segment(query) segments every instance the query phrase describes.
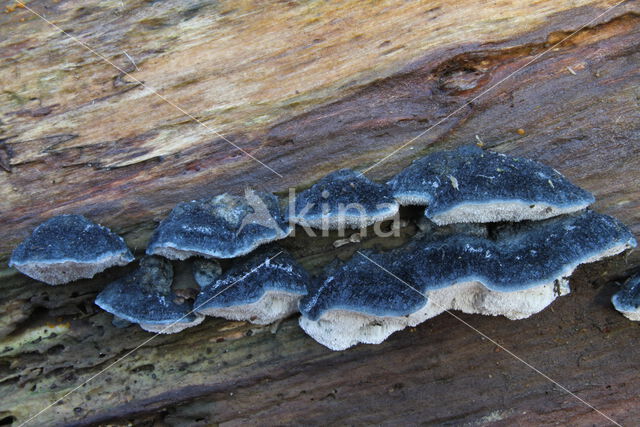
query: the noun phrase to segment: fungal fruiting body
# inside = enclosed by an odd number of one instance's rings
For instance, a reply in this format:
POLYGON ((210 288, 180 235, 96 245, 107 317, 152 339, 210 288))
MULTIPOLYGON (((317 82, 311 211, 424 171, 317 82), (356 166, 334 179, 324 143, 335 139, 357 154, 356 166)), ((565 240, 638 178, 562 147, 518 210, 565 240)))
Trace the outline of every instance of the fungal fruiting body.
POLYGON ((453 150, 437 152, 417 160, 394 177, 389 183, 393 190, 394 197, 403 205, 426 205, 425 215, 439 225, 466 222, 485 222, 539 220, 584 209, 595 200, 590 193, 574 185, 558 172, 551 168, 535 161, 483 150, 474 145, 453 150))
POLYGON ((96 304, 106 311, 120 319, 139 324, 141 328, 150 332, 167 334, 179 332, 202 322, 204 316, 192 312, 192 304, 176 295, 171 288, 173 280, 173 269, 169 261, 158 257, 145 257, 140 262, 139 268, 127 276, 108 285, 96 298, 96 304))
POLYGON ((28 276, 51 285, 56 285, 66 283, 83 278, 90 278, 112 266, 129 264, 134 259, 122 238, 107 228, 97 224, 80 215, 61 215, 52 218, 41 224, 33 230, 32 234, 15 249, 8 264, 28 276))
MULTIPOLYGON (((380 343, 394 332, 415 325, 448 310, 523 319, 542 310, 559 296, 569 293, 568 278, 578 265, 611 256, 637 244, 634 237, 618 220, 585 209, 594 201, 592 194, 574 185, 556 171, 537 162, 480 150, 477 146, 436 153, 416 161, 384 186, 348 169, 336 171, 299 194, 285 219, 275 195, 248 190, 243 197, 226 194, 178 204, 155 231, 146 253, 181 260, 197 255, 192 272, 201 289, 194 303, 172 291, 173 271, 168 260, 153 256, 144 257, 136 271, 108 285, 95 299, 98 305, 116 316, 116 325, 133 322, 149 331, 169 334, 200 323, 206 315, 266 325, 300 311, 300 326, 319 343, 338 351, 359 343, 380 343), (332 263, 319 278, 311 280, 305 270, 287 253, 270 242, 287 237, 293 229, 289 223, 323 229, 362 228, 398 215, 400 205, 426 205, 425 213, 416 226, 421 231, 403 246, 386 252, 359 251, 349 261, 332 263), (236 258, 225 272, 215 259, 236 258)), ((52 285, 92 276, 110 266, 126 264, 134 259, 121 237, 79 215, 61 215, 42 224, 14 251, 10 263, 23 273, 52 285)), ((612 299, 615 307, 631 319, 640 320, 640 279, 635 279, 612 299)))
POLYGON ((273 245, 258 250, 253 254, 238 260, 219 278, 202 287, 194 305, 198 312, 206 315, 226 318, 232 320, 245 320, 257 324, 269 324, 297 312, 298 300, 307 293, 308 276, 305 270, 286 252, 273 245))
POLYGON ((384 185, 372 182, 361 174, 349 169, 342 169, 327 175, 311 187, 297 195, 295 202, 295 212, 288 217, 290 221, 299 225, 322 229, 360 228, 394 217, 398 211, 399 205, 394 199, 389 188, 384 185))
POLYGON ((624 286, 623 289, 613 295, 612 300, 614 307, 626 317, 633 321, 640 321, 640 275, 632 277, 624 286))
POLYGON ((220 264, 217 260, 211 259, 198 258, 193 261, 192 268, 193 277, 195 281, 201 288, 207 286, 216 280, 222 273, 222 269, 220 264))
POLYGON ((313 338, 336 351, 361 342, 380 342, 396 330, 415 325, 447 310, 494 315, 503 315, 511 319, 525 318, 544 309, 557 297, 569 292, 567 278, 579 264, 593 262, 604 257, 614 255, 636 245, 635 239, 623 225, 613 218, 588 211, 579 214, 546 220, 542 222, 512 225, 498 232, 494 240, 473 235, 457 234, 446 237, 419 236, 405 246, 387 253, 355 255, 350 261, 329 271, 321 285, 313 289, 300 303, 301 325, 313 338))
POLYGON ((395 331, 420 323, 413 315, 427 304, 427 299, 417 291, 403 284, 408 278, 406 266, 400 261, 384 254, 367 253, 363 256, 356 253, 351 260, 343 264, 335 263, 329 267, 319 282, 312 285, 307 295, 300 300, 299 308, 302 315, 298 322, 304 331, 321 344, 334 350, 342 350, 360 343, 379 344, 395 331), (389 274, 378 266, 382 264, 389 274))
POLYGON ((247 254, 261 245, 288 236, 291 230, 282 215, 275 195, 247 190, 245 197, 225 194, 209 199, 196 200, 178 204, 154 232, 147 250, 148 255, 159 255, 172 259, 185 259, 192 256, 200 256, 208 258, 232 258, 247 254))

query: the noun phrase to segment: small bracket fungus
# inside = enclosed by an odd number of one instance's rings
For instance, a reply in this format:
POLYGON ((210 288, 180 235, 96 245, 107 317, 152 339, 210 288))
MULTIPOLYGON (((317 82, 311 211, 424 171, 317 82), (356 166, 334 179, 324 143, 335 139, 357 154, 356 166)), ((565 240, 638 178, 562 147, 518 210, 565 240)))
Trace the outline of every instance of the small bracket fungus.
POLYGON ((232 258, 246 254, 265 243, 284 238, 289 235, 291 228, 283 218, 275 195, 248 190, 244 197, 225 194, 210 199, 196 200, 178 204, 154 232, 147 250, 148 255, 159 255, 172 259, 185 259, 191 256, 200 256, 208 258, 232 258))
POLYGON ((138 323, 144 330, 157 333, 175 333, 203 322, 204 316, 192 312, 192 304, 177 296, 171 289, 173 278, 173 268, 168 260, 158 257, 145 257, 140 262, 138 269, 127 276, 108 285, 96 298, 96 304, 106 311, 121 319, 134 323, 138 323))
POLYGON ((299 306, 302 316, 298 321, 303 330, 321 344, 333 350, 343 350, 359 343, 379 344, 394 332, 420 323, 411 315, 426 305, 427 299, 418 292, 408 287, 395 277, 408 278, 406 267, 400 262, 396 262, 385 254, 374 254, 367 252, 366 258, 357 254, 348 262, 341 264, 336 263, 328 267, 320 282, 311 287, 309 294, 301 299, 299 306), (390 275, 374 263, 382 265, 394 274, 390 275))
POLYGON ((557 297, 569 293, 567 278, 579 264, 591 262, 616 254, 636 245, 635 239, 623 225, 613 218, 589 211, 580 214, 551 219, 542 222, 512 225, 499 232, 495 241, 472 234, 453 234, 447 237, 429 234, 413 240, 403 247, 381 254, 357 255, 339 268, 328 271, 325 281, 301 301, 300 310, 303 316, 300 320, 301 327, 319 342, 335 350, 344 349, 359 342, 378 343, 395 331, 418 324, 447 310, 493 315, 503 315, 511 319, 525 318, 544 309, 557 297), (388 289, 395 289, 388 296, 388 289))
POLYGON ((274 246, 270 246, 238 261, 218 279, 203 287, 195 302, 196 311, 203 314, 235 320, 249 321, 256 324, 269 324, 297 312, 298 300, 307 293, 308 276, 305 270, 287 253, 274 246))
POLYGON ((200 258, 195 260, 192 265, 192 270, 195 281, 201 288, 207 286, 219 278, 222 273, 222 269, 219 262, 217 260, 200 258))
POLYGON ((321 229, 363 228, 380 221, 394 217, 398 211, 399 205, 394 199, 389 188, 384 185, 375 183, 360 174, 348 169, 342 169, 327 175, 308 189, 297 195, 295 202, 295 212, 289 218, 291 222, 301 225, 321 229))
POLYGON ((612 300, 614 307, 626 317, 633 321, 640 321, 640 275, 636 275, 627 281, 622 290, 613 295, 612 300))
POLYGON ((439 225, 464 222, 485 222, 539 220, 584 209, 595 200, 590 193, 572 184, 557 171, 533 160, 517 158, 494 152, 484 151, 475 145, 451 151, 438 152, 414 161, 412 165, 395 176, 389 183, 393 190, 394 197, 403 205, 427 205, 425 215, 439 225))
POLYGON ((103 226, 97 224, 80 215, 61 215, 52 218, 36 227, 30 236, 21 243, 13 252, 9 264, 28 276, 51 285, 56 285, 66 283, 83 278, 90 278, 108 268, 117 265, 126 265, 134 259, 122 238, 103 226))

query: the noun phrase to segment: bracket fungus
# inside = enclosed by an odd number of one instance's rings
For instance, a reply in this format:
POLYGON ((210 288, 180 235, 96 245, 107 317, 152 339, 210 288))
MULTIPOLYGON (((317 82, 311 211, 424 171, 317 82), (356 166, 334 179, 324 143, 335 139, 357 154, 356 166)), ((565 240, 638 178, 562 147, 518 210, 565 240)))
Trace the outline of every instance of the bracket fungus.
POLYGON ((125 265, 134 260, 133 256, 122 238, 107 228, 97 224, 80 215, 61 215, 52 218, 41 224, 33 230, 32 234, 26 239, 13 251, 9 264, 28 276, 51 285, 56 285, 66 283, 83 278, 91 278, 96 274, 112 266, 125 265))
POLYGON ((298 195, 295 200, 295 212, 288 218, 292 222, 301 225, 320 229, 363 228, 378 222, 394 217, 399 209, 399 205, 392 196, 391 191, 387 186, 373 182, 361 174, 349 169, 343 169, 334 172, 324 177, 311 187, 298 195))
POLYGON ((624 316, 633 321, 640 321, 640 275, 636 275, 627 281, 622 290, 613 295, 612 302, 617 311, 621 312, 624 316))
POLYGON ((417 160, 387 183, 392 187, 394 196, 402 205, 427 205, 425 215, 439 225, 464 222, 485 222, 539 220, 584 209, 594 202, 594 197, 588 192, 574 185, 558 172, 551 168, 533 160, 513 157, 500 153, 485 151, 475 146, 468 146, 454 150, 437 152, 417 160))
POLYGON ((236 196, 224 194, 212 198, 180 203, 171 212, 167 218, 162 221, 152 236, 147 249, 147 255, 159 255, 172 259, 182 260, 192 256, 200 256, 208 258, 232 258, 246 254, 263 244, 287 237, 292 229, 284 220, 276 196, 272 194, 247 190, 245 196, 236 196))
POLYGON ((418 324, 447 310, 493 315, 503 315, 511 319, 525 318, 542 310, 558 296, 569 293, 568 278, 578 265, 616 254, 636 245, 636 241, 628 230, 614 218, 588 211, 579 214, 530 223, 513 225, 498 233, 495 240, 466 234, 456 234, 446 237, 417 237, 404 246, 386 253, 356 256, 338 268, 331 269, 321 285, 313 289, 300 303, 301 327, 319 342, 335 350, 344 349, 359 342, 378 343, 395 331, 418 324), (386 302, 380 307, 379 298, 386 302), (421 306, 419 297, 424 299, 421 306))
POLYGON ((343 350, 359 343, 378 344, 385 340, 391 334, 408 326, 414 326, 423 321, 412 316, 427 304, 427 299, 417 291, 405 285, 403 281, 408 278, 406 266, 385 254, 368 253, 363 256, 357 254, 346 263, 335 263, 327 268, 322 278, 310 287, 309 294, 301 299, 299 308, 302 315, 299 320, 299 324, 306 333, 323 345, 333 350, 343 350), (384 271, 378 265, 384 266, 391 274, 384 271))
MULTIPOLYGON (((523 319, 543 310, 559 296, 569 293, 568 278, 578 265, 614 255, 637 244, 632 234, 618 220, 585 209, 594 201, 592 194, 574 185, 556 171, 537 162, 465 146, 457 150, 440 152, 419 159, 385 185, 373 182, 348 168, 331 173, 297 196, 288 218, 283 217, 276 195, 248 190, 244 196, 224 195, 181 203, 160 223, 137 270, 107 286, 96 298, 96 304, 114 315, 115 324, 137 323, 147 331, 170 334, 201 323, 206 315, 266 325, 301 311, 300 326, 315 340, 336 351, 361 343, 380 343, 393 333, 450 310, 523 319), (291 223, 323 229, 362 228, 399 215, 400 204, 426 205, 425 214, 416 225, 420 231, 405 245, 385 252, 361 251, 345 262, 334 262, 313 282, 291 255, 272 244, 260 246, 288 236, 292 230, 291 223), (172 289, 173 269, 169 260, 152 255, 181 260, 197 255, 191 270, 201 289, 172 289), (237 258, 225 272, 216 259, 237 258)), ((14 251, 10 263, 23 273, 52 285, 92 276, 110 266, 129 263, 134 259, 121 237, 81 216, 61 215, 42 224, 14 251)), ((640 278, 636 277, 612 298, 614 306, 632 320, 640 320, 640 278)), ((347 242, 360 241, 356 233, 347 242)))
POLYGON ((195 302, 196 311, 203 314, 235 320, 243 320, 258 324, 269 324, 297 312, 298 300, 307 293, 308 276, 305 270, 286 252, 274 246, 269 246, 251 255, 240 259, 218 279, 203 287, 195 302))
POLYGON ((173 278, 173 268, 170 261, 159 257, 147 256, 141 260, 138 269, 123 278, 109 284, 96 298, 96 304, 106 311, 123 320, 139 324, 142 329, 151 332, 169 334, 179 332, 189 327, 195 326, 203 321, 204 316, 192 312, 192 304, 178 297, 171 289, 173 278))
POLYGON ((222 273, 222 269, 220 264, 217 260, 211 259, 199 258, 193 261, 192 268, 193 276, 195 281, 201 288, 207 286, 219 278, 222 273))

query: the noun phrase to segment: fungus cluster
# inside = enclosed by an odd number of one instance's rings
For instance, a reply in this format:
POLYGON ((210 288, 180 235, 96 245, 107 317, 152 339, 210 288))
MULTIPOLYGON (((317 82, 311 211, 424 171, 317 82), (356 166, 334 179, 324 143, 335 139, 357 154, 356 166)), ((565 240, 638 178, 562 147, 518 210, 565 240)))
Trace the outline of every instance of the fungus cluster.
MULTIPOLYGON (((283 215, 275 195, 247 190, 244 196, 223 195, 178 204, 156 229, 137 269, 104 288, 95 303, 115 316, 117 323, 132 322, 151 332, 172 333, 201 323, 206 315, 267 325, 300 311, 299 325, 315 340, 336 351, 361 343, 380 343, 394 332, 415 325, 448 310, 524 319, 544 309, 559 296, 569 293, 568 278, 578 265, 614 255, 636 245, 633 235, 618 220, 586 209, 595 200, 590 193, 574 185, 556 171, 537 162, 482 150, 474 146, 440 152, 419 159, 386 184, 375 183, 355 171, 345 169, 330 173, 290 202, 290 216, 283 215), (425 205, 424 216, 417 224, 420 231, 401 247, 385 251, 358 251, 345 262, 335 261, 312 278, 289 253, 272 242, 288 237, 295 225, 322 229, 363 228, 397 216, 401 205, 425 205), (173 289, 173 271, 171 261, 190 262, 199 291, 186 298, 173 289), (222 268, 220 259, 229 259, 222 268)), ((62 215, 43 223, 14 251, 10 264, 29 276, 54 285, 94 275, 111 266, 129 263, 134 259, 121 238, 106 229, 76 215, 62 215)), ((615 307, 631 319, 640 320, 640 280, 634 281, 612 299, 615 307)))
POLYGON ((559 296, 569 293, 568 278, 577 266, 619 253, 636 244, 634 238, 622 224, 613 218, 589 211, 552 219, 535 224, 518 224, 505 227, 492 239, 475 235, 455 232, 436 237, 424 234, 417 236, 403 247, 387 252, 362 252, 344 264, 328 268, 323 279, 300 303, 301 327, 319 342, 336 351, 361 343, 380 343, 392 333, 408 326, 414 326, 445 311, 452 310, 489 315, 501 315, 514 320, 528 317, 544 309, 559 296))

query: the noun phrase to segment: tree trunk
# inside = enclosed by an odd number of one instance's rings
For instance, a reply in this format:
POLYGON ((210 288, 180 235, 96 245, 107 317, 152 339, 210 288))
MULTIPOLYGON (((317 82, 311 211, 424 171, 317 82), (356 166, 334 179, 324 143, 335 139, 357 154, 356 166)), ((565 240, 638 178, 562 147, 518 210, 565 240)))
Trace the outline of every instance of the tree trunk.
MULTIPOLYGON (((381 182, 407 166, 413 159, 435 150, 481 142, 487 148, 544 162, 596 195, 594 210, 620 218, 639 236, 640 230, 640 3, 629 0, 606 12, 615 2, 590 0, 403 2, 348 2, 166 1, 78 2, 66 1, 9 6, 0 17, 0 231, 0 260, 5 266, 12 249, 40 222, 59 213, 80 213, 115 230, 141 255, 153 228, 178 202, 251 187, 286 195, 289 188, 304 188, 337 168, 371 169, 366 175, 381 182)), ((617 313, 608 301, 617 284, 637 268, 640 256, 635 252, 579 269, 571 279, 572 294, 527 320, 444 314, 410 330, 401 331, 379 346, 361 345, 343 352, 331 352, 305 335, 294 318, 265 327, 213 319, 175 335, 153 337, 136 327, 117 329, 93 303, 97 291, 128 268, 112 270, 92 279, 57 288, 39 284, 5 267, 0 272, 0 424, 20 424, 59 399, 63 399, 31 421, 36 425, 118 422, 185 424, 207 423, 303 424, 426 423, 515 424, 561 423, 606 425, 613 419, 625 425, 640 418, 636 380, 640 329, 617 313), (505 346, 513 355, 481 336, 473 327, 505 346), (556 381, 598 410, 588 406, 550 380, 556 381)), ((337 256, 346 258, 359 246, 333 247, 334 234, 325 238, 291 237, 282 243, 313 273, 337 256)), ((392 243, 368 238, 361 246, 399 244, 411 234, 411 225, 392 243)), ((186 286, 189 271, 181 266, 176 280, 186 286)))

